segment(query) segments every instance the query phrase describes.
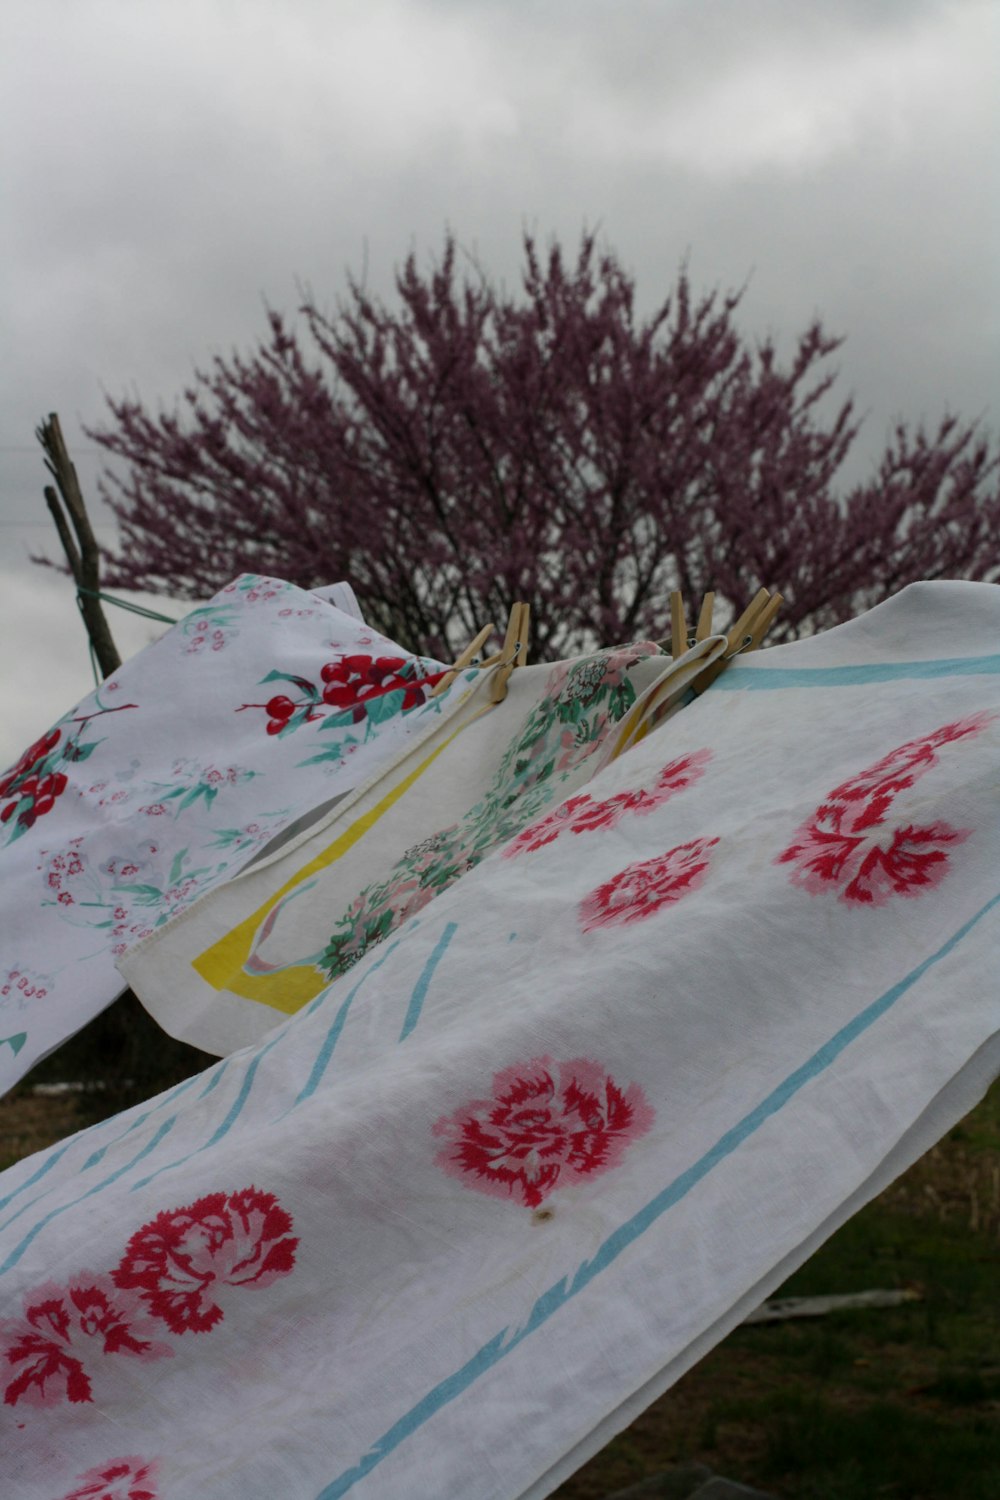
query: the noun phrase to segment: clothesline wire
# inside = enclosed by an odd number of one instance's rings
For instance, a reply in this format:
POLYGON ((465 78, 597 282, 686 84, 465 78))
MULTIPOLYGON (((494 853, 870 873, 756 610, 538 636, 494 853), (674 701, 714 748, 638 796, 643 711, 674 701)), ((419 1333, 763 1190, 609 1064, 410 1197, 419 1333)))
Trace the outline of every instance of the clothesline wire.
POLYGON ((115 605, 145 618, 172 625, 178 623, 176 619, 130 601, 126 601, 99 591, 91 590, 81 585, 78 589, 78 595, 85 594, 110 604, 115 605))
MULTIPOLYGON (((83 596, 85 595, 124 609, 145 618, 170 625, 176 624, 177 620, 138 604, 115 597, 98 590, 92 590, 82 585, 77 586, 76 600, 78 607, 83 615, 83 596)), ((88 633, 88 644, 90 660, 96 686, 100 686, 102 680, 94 644, 88 633)))

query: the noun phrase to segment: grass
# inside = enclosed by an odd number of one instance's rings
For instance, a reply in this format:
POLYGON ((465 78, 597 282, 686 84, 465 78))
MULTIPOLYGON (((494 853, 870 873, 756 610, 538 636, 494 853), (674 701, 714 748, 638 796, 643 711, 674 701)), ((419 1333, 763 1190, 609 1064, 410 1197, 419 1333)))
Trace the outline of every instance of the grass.
MULTIPOLYGON (((557 1491, 558 1500, 596 1500, 676 1465, 693 1462, 787 1500, 1000 1500, 1000 1082, 971 1114, 907 1173, 845 1225, 775 1295, 792 1296, 912 1286, 922 1299, 896 1308, 840 1312, 821 1319, 740 1328, 557 1491)), ((76 1130, 94 1116, 92 1096, 39 1097, 24 1084, 0 1103, 0 1166, 12 1162, 76 1130)))

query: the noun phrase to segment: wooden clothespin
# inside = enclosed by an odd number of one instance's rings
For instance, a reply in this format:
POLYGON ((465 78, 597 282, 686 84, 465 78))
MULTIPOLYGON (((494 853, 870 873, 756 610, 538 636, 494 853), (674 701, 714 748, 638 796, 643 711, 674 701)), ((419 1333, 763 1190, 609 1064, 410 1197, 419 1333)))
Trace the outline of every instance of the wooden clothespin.
POLYGON ((496 668, 490 691, 491 702, 495 704, 502 702, 507 694, 509 676, 516 666, 525 665, 527 660, 530 630, 530 606, 523 602, 514 602, 509 616, 499 664, 496 668))
POLYGON ((695 633, 695 643, 700 642, 712 634, 712 624, 715 596, 714 592, 708 591, 703 598, 695 633))
POLYGON ((691 686, 694 693, 701 693, 713 682, 733 659, 746 651, 759 649, 783 602, 781 594, 770 594, 766 588, 762 588, 727 633, 728 648, 725 654, 711 665, 692 682, 691 686))
MULTIPOLYGON (((714 592, 708 592, 703 597, 693 638, 689 633, 684 610, 683 596, 679 590, 673 590, 670 595, 671 632, 670 641, 670 653, 675 660, 694 644, 706 639, 712 632, 712 620, 715 596, 714 592)), ((667 646, 665 640, 662 645, 667 646)))
POLYGON ((675 661, 688 649, 688 633, 684 609, 683 596, 679 590, 674 590, 670 596, 671 634, 671 654, 675 661))
MULTIPOLYGON (((452 665, 431 691, 430 696, 435 697, 444 693, 451 685, 460 671, 474 662, 474 658, 496 628, 492 622, 482 628, 465 649, 461 652, 452 665)), ((488 663, 479 663, 480 667, 488 663)))

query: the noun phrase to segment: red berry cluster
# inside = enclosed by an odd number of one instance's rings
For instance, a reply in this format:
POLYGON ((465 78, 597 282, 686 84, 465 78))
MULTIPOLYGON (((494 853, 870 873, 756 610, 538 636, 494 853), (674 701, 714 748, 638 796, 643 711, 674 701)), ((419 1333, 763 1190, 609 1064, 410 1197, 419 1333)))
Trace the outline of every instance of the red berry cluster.
POLYGON ((62 771, 38 774, 48 757, 58 744, 61 734, 60 729, 53 729, 27 749, 17 763, 0 781, 0 797, 13 797, 0 811, 0 823, 9 823, 19 805, 30 799, 30 806, 23 807, 17 818, 17 825, 25 829, 30 828, 39 817, 50 811, 56 800, 65 790, 68 783, 66 775, 62 771))
POLYGON ((0 781, 0 797, 8 795, 19 780, 44 759, 56 745, 60 738, 60 729, 53 729, 28 748, 22 755, 16 764, 0 781))
POLYGON ((284 728, 296 710, 297 706, 290 698, 284 695, 276 695, 269 700, 265 706, 266 711, 269 716, 266 728, 269 735, 279 734, 284 728))
POLYGON ((405 692, 401 711, 406 712, 424 701, 425 689, 440 677, 417 678, 402 675, 407 659, 400 657, 372 657, 361 655, 350 655, 322 666, 321 675, 324 686, 322 695, 324 703, 342 710, 351 709, 354 723, 360 722, 366 715, 365 700, 397 690, 405 692))

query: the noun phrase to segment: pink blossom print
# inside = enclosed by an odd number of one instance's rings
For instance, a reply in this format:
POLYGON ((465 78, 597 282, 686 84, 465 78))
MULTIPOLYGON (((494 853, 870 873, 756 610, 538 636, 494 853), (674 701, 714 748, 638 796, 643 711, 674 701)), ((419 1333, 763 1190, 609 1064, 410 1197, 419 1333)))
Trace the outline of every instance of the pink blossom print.
POLYGON ((894 800, 940 761, 940 748, 980 733, 991 721, 991 715, 979 714, 948 724, 930 734, 899 746, 863 772, 836 787, 808 821, 801 825, 775 863, 792 865, 791 883, 813 895, 835 892, 840 900, 855 906, 880 907, 896 896, 917 897, 938 886, 949 871, 951 851, 969 837, 971 829, 957 829, 941 821, 918 827, 909 816, 892 816, 894 800))
POLYGON ((503 1070, 494 1076, 491 1097, 474 1100, 434 1124, 433 1133, 446 1141, 435 1160, 443 1170, 474 1190, 535 1209, 557 1188, 569 1187, 618 1166, 630 1145, 650 1131, 655 1114, 637 1083, 623 1090, 597 1062, 582 1058, 560 1061, 544 1056, 503 1070))
POLYGON ((137 1290, 153 1315, 177 1334, 208 1331, 224 1318, 222 1307, 213 1299, 219 1287, 263 1287, 293 1270, 298 1239, 290 1237, 292 1219, 273 1195, 250 1187, 227 1196, 224 1192, 211 1193, 182 1208, 163 1211, 132 1235, 112 1279, 118 1287, 137 1290))
POLYGON ((625 815, 642 815, 650 813, 678 792, 692 786, 703 774, 713 752, 703 749, 675 760, 664 766, 649 784, 627 789, 604 800, 596 800, 586 792, 572 797, 544 817, 529 825, 510 841, 503 852, 505 858, 515 858, 520 854, 534 852, 565 833, 579 834, 612 827, 625 815))
POLYGON ((13 1407, 22 1401, 33 1406, 51 1406, 62 1402, 79 1403, 92 1401, 92 1376, 105 1355, 126 1355, 145 1360, 172 1356, 173 1350, 154 1336, 156 1327, 138 1298, 116 1288, 109 1277, 82 1272, 65 1288, 50 1282, 37 1288, 26 1297, 23 1318, 0 1320, 0 1368, 4 1385, 4 1403, 13 1407))
POLYGON ((135 1455, 127 1455, 112 1460, 78 1475, 73 1488, 61 1500, 158 1500, 156 1477, 159 1466, 157 1460, 147 1460, 135 1455))
POLYGON ((622 925, 647 918, 665 906, 676 902, 700 886, 709 864, 709 852, 718 842, 717 838, 694 840, 648 860, 631 864, 585 897, 578 908, 582 928, 585 932, 604 927, 622 925))

